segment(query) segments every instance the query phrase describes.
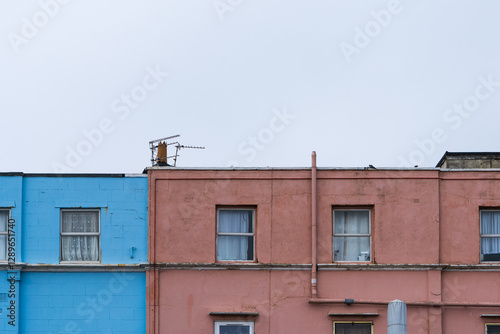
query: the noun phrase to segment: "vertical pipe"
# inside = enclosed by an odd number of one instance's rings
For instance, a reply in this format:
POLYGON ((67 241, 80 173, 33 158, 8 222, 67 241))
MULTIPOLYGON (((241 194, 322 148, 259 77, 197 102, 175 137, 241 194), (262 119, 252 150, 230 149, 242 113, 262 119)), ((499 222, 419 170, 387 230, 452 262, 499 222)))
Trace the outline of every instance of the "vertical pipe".
POLYGON ((311 233, 311 245, 312 243, 311 252, 312 263, 311 274, 311 294, 313 299, 317 298, 317 181, 316 158, 316 153, 314 150, 312 153, 311 182, 312 186, 311 193, 311 233))
POLYGON ((387 333, 390 334, 407 334, 407 309, 406 305, 403 301, 399 300, 394 300, 389 303, 388 307, 387 316, 387 322, 388 326, 387 333))
POLYGON ((156 199, 156 173, 149 169, 148 172, 148 247, 148 266, 146 274, 146 278, 147 282, 146 291, 147 312, 146 317, 146 331, 148 334, 152 334, 156 333, 158 317, 157 315, 158 309, 157 305, 158 295, 157 297, 158 291, 158 273, 156 269, 156 205, 155 207, 156 199))

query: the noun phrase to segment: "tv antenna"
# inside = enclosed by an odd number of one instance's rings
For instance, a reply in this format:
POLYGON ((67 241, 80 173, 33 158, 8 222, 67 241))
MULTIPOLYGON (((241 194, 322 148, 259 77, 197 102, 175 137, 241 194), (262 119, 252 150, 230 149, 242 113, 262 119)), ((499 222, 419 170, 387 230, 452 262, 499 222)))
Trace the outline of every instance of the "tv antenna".
POLYGON ((151 160, 152 166, 167 166, 176 167, 177 160, 179 156, 179 151, 184 148, 197 149, 205 149, 205 147, 197 146, 193 146, 181 145, 178 141, 174 141, 168 142, 168 140, 180 137, 180 135, 174 135, 167 137, 158 139, 150 141, 149 144, 151 151, 151 160), (175 144, 175 154, 168 156, 167 153, 167 147, 175 144))

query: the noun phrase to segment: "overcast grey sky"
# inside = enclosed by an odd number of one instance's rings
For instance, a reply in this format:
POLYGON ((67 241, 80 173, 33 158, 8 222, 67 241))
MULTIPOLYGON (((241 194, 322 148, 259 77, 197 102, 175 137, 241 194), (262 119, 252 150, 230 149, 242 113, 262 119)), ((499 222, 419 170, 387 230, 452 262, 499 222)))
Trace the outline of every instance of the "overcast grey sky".
POLYGON ((151 162, 148 141, 180 133, 179 142, 184 145, 206 146, 206 150, 182 149, 178 167, 211 167, 242 166, 309 167, 311 151, 317 151, 319 167, 410 166, 434 166, 445 151, 500 151, 498 125, 500 117, 500 1, 438 1, 214 0, 111 1, 93 0, 2 0, 0 4, 0 108, 2 115, 0 138, 0 171, 47 172, 139 172, 151 162))

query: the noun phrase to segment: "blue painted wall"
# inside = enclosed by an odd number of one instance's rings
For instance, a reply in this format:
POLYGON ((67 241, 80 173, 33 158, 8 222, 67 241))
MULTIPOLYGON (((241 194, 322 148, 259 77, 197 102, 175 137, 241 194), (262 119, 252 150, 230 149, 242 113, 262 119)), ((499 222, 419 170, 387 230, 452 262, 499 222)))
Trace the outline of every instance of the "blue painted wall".
POLYGON ((88 272, 68 273, 53 273, 23 272, 21 282, 21 295, 20 302, 22 306, 20 316, 22 320, 19 333, 27 334, 92 333, 112 334, 125 333, 145 333, 146 328, 145 273, 92 273, 88 272))
MULTIPOLYGON (((0 208, 10 210, 10 216, 15 222, 11 238, 14 242, 15 256, 15 262, 22 262, 21 248, 22 242, 21 238, 23 207, 23 197, 22 188, 23 178, 21 173, 5 173, 0 176, 0 208)), ((15 271, 16 280, 10 281, 13 272, 9 270, 9 266, 5 263, 0 273, 0 333, 18 333, 19 323, 19 282, 17 279, 20 275, 15 271), (8 324, 12 321, 12 326, 8 324)))
POLYGON ((21 234, 22 230, 23 200, 22 186, 23 180, 21 173, 18 173, 10 175, 8 174, 0 175, 0 209, 10 209, 10 217, 15 221, 15 225, 13 229, 14 234, 13 234, 15 245, 15 262, 23 262, 21 250, 22 244, 21 234))
POLYGON ((19 271, 2 270, 0 273, 0 320, 0 333, 18 333, 19 326, 20 302, 19 271))
POLYGON ((24 175, 20 173, 1 173, 0 178, 0 208, 9 208, 16 223, 14 230, 16 238, 16 265, 0 262, 0 333, 7 333, 144 333, 146 325, 146 308, 145 273, 143 269, 124 271, 123 265, 147 263, 147 178, 142 176, 134 177, 124 177, 108 175, 90 176, 24 175), (60 265, 60 210, 67 208, 100 208, 100 228, 101 264, 108 265, 96 271, 83 264, 70 272, 60 265), (15 326, 9 324, 12 308, 15 304, 15 326), (33 265, 39 266, 34 272, 33 265))
POLYGON ((24 195, 23 254, 23 260, 27 263, 37 263, 54 264, 59 263, 60 253, 60 210, 66 208, 101 208, 101 264, 120 264, 143 263, 147 262, 147 178, 143 177, 45 177, 29 176, 24 178, 23 191, 24 195), (131 259, 131 247, 136 249, 131 259))

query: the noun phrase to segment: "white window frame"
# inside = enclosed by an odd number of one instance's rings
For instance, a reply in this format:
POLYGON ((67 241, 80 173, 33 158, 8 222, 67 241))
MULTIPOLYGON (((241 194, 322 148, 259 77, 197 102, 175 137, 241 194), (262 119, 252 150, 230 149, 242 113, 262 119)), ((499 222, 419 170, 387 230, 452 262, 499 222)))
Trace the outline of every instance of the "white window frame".
POLYGON ((488 334, 489 334, 488 331, 488 326, 500 326, 500 323, 485 323, 485 333, 488 334))
POLYGON ((479 244, 480 260, 482 262, 496 262, 494 263, 500 262, 500 260, 483 260, 482 245, 482 239, 485 238, 500 238, 500 234, 481 234, 482 220, 482 213, 485 212, 498 212, 499 215, 500 213, 500 209, 496 208, 489 209, 487 208, 481 208, 479 212, 479 216, 480 224, 479 228, 480 230, 480 246, 479 244))
POLYGON ((0 262, 8 262, 8 258, 9 258, 8 252, 9 236, 8 237, 9 229, 9 221, 11 218, 11 210, 7 208, 0 208, 0 212, 2 212, 6 211, 8 216, 7 221, 6 230, 4 231, 0 231, 0 234, 1 236, 6 235, 5 250, 5 257, 4 259, 0 259, 0 262))
POLYGON ((220 327, 229 325, 246 326, 249 328, 249 334, 254 334, 254 322, 233 321, 216 321, 214 324, 214 334, 220 334, 220 327))
POLYGON ((60 210, 60 238, 59 236, 60 242, 60 263, 77 263, 81 264, 84 263, 88 263, 93 264, 102 262, 101 261, 101 212, 100 208, 88 208, 68 209, 64 208, 60 210), (97 248, 98 257, 98 261, 69 261, 63 260, 63 246, 62 244, 63 236, 98 236, 97 248), (98 222, 98 232, 63 232, 63 212, 67 212, 69 211, 80 211, 97 212, 98 222))
POLYGON ((333 262, 356 262, 369 263, 373 261, 372 238, 372 209, 367 207, 333 207, 332 214, 332 258, 333 262), (370 259, 365 261, 355 260, 356 261, 350 260, 335 260, 335 237, 369 237, 370 242, 369 251, 369 255, 370 259), (347 233, 337 234, 335 232, 335 211, 357 211, 368 212, 369 232, 368 234, 361 234, 363 233, 355 234, 351 234, 347 233))
POLYGON ((370 324, 371 326, 371 334, 375 333, 374 332, 373 326, 373 322, 371 321, 334 321, 333 324, 333 334, 336 334, 336 327, 335 329, 336 324, 370 324))
POLYGON ((256 257, 255 254, 255 244, 256 240, 255 233, 255 229, 256 211, 255 207, 245 207, 221 207, 217 208, 217 219, 216 252, 216 257, 217 261, 222 262, 254 262, 256 257), (218 254, 219 240, 219 236, 252 236, 253 243, 252 248, 253 250, 252 259, 236 260, 219 260, 217 254, 218 254), (252 233, 219 233, 219 216, 221 211, 252 211, 252 233))

